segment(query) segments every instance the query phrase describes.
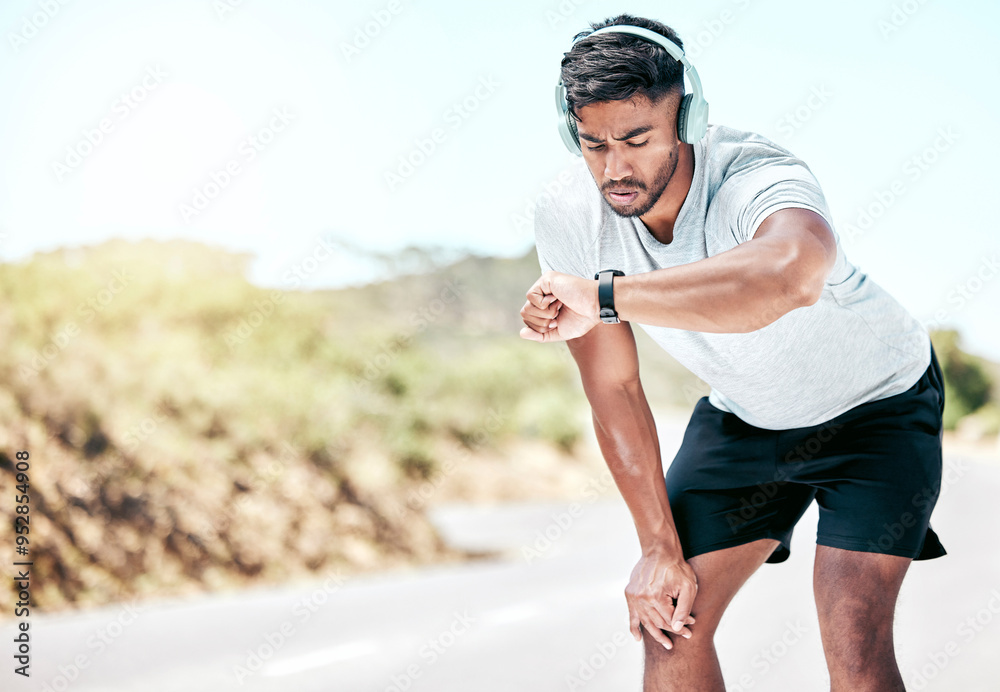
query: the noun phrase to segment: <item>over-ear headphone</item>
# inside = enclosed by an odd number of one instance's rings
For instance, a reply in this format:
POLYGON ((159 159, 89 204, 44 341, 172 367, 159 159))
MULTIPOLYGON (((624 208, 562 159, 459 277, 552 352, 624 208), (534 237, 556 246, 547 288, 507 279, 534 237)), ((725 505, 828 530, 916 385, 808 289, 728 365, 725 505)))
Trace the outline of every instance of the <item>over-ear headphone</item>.
MULTIPOLYGON (((606 32, 617 32, 630 34, 662 46, 670 55, 681 63, 692 86, 692 92, 684 95, 678 111, 678 135, 681 141, 691 143, 699 141, 705 134, 708 122, 708 103, 704 98, 700 79, 696 70, 686 57, 682 48, 667 38, 646 28, 628 25, 611 25, 594 31, 578 40, 606 32)), ((560 73, 559 79, 555 88, 555 94, 558 117, 557 127, 564 143, 570 152, 582 157, 582 151, 579 141, 576 122, 569 110, 566 98, 566 90, 560 73)))

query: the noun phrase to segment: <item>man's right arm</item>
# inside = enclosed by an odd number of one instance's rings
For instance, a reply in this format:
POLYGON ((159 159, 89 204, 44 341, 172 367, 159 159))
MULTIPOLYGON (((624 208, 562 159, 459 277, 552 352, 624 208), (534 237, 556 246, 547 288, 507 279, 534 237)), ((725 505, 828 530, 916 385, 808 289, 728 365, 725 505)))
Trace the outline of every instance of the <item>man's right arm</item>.
MULTIPOLYGON (((694 621, 689 616, 697 589, 696 576, 684 559, 668 501, 655 422, 640 382, 637 350, 630 323, 600 324, 583 336, 566 342, 579 368, 584 389, 591 406, 596 436, 607 465, 633 517, 643 555, 635 569, 626 592, 633 634, 638 640, 640 622, 653 637, 670 649, 669 640, 659 629, 678 630, 674 623, 678 620, 687 625, 694 621)), ((690 631, 682 625, 680 634, 689 635, 690 631)))
MULTIPOLYGON (((521 314, 527 331, 549 337, 551 331, 563 335, 580 369, 583 385, 591 405, 597 438, 607 465, 633 517, 643 552, 625 589, 632 635, 639 641, 642 627, 666 648, 673 648, 666 630, 690 637, 687 625, 695 623, 690 614, 697 590, 696 574, 683 558, 667 497, 655 425, 639 380, 638 356, 630 324, 593 324, 597 315, 580 313, 544 291, 529 290, 521 314)), ((557 269, 579 277, 590 277, 595 269, 589 265, 589 256, 581 249, 589 245, 589 233, 568 235, 564 229, 575 228, 572 204, 555 208, 551 203, 539 201, 535 214, 535 233, 539 262, 543 275, 557 269)))
POLYGON ((643 550, 658 544, 679 555, 681 550, 670 509, 662 473, 662 465, 656 428, 639 377, 639 366, 634 337, 629 323, 623 322, 617 325, 601 324, 583 336, 566 342, 579 368, 584 389, 591 406, 596 435, 605 460, 631 512, 643 550))

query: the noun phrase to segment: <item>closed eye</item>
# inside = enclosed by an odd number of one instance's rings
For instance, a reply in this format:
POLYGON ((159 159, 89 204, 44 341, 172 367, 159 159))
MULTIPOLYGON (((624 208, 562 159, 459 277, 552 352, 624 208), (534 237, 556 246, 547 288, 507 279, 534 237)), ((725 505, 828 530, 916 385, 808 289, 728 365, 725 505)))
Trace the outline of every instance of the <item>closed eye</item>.
MULTIPOLYGON (((648 140, 640 143, 636 143, 626 142, 627 146, 631 147, 636 148, 644 146, 648 143, 648 140)), ((604 145, 600 145, 595 147, 588 146, 587 149, 591 151, 596 151, 604 148, 604 145)))

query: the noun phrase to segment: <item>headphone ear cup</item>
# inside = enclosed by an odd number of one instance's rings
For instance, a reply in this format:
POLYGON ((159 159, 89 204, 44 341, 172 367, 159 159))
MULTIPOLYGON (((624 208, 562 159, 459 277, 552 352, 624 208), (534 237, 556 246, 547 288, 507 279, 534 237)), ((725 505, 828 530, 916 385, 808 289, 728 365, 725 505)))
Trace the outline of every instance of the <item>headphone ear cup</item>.
POLYGON ((581 151, 579 140, 578 130, 575 118, 572 115, 568 110, 566 116, 568 128, 571 134, 572 139, 574 143, 574 148, 577 153, 581 151))
POLYGON ((679 139, 684 142, 691 143, 691 134, 689 130, 690 124, 691 104, 693 100, 693 94, 689 93, 683 96, 678 111, 678 116, 677 127, 679 139))
POLYGON ((576 124, 571 114, 568 111, 560 114, 557 120, 557 128, 561 138, 568 151, 578 156, 582 156, 582 150, 580 146, 576 124))
POLYGON ((572 153, 578 156, 582 156, 582 150, 580 146, 575 120, 569 111, 566 99, 566 91, 560 79, 555 89, 555 97, 557 112, 557 129, 567 149, 572 153))

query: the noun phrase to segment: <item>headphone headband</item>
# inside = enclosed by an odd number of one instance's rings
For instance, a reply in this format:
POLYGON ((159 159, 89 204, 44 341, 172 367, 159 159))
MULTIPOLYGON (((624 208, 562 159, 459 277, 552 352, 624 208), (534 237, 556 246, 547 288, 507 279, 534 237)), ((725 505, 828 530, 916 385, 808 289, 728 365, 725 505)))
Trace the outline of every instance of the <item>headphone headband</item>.
MULTIPOLYGON (((628 25, 613 25, 603 27, 575 40, 574 45, 580 40, 603 33, 613 32, 629 34, 659 45, 665 49, 669 55, 681 63, 692 87, 692 93, 684 95, 678 111, 678 135, 682 142, 691 143, 699 141, 706 133, 708 117, 708 103, 704 98, 701 81, 696 70, 687 58, 682 48, 666 37, 643 27, 628 25)), ((575 119, 569 109, 566 99, 566 90, 560 73, 555 90, 558 120, 557 126, 564 143, 571 152, 577 155, 582 155, 575 119)))

